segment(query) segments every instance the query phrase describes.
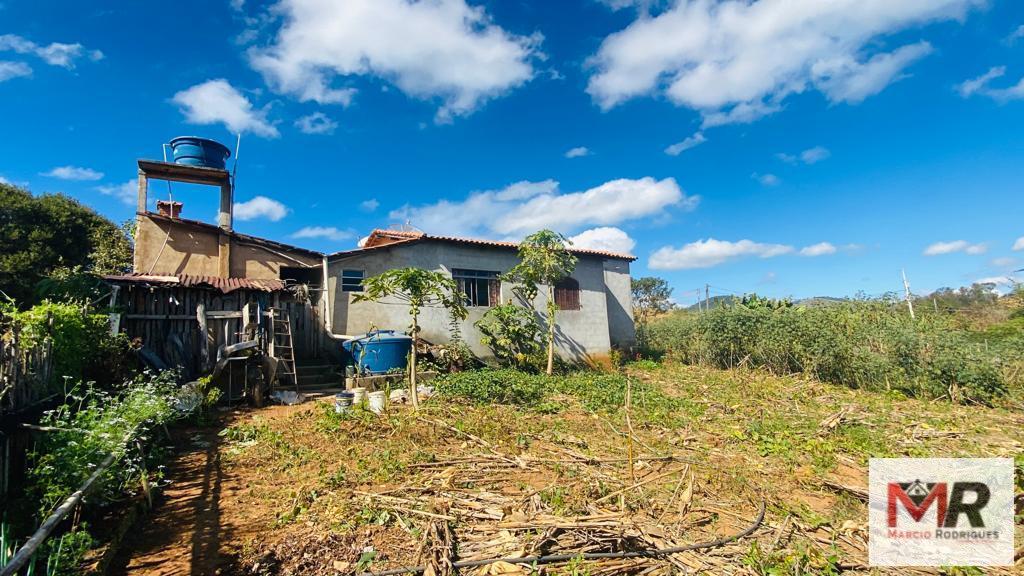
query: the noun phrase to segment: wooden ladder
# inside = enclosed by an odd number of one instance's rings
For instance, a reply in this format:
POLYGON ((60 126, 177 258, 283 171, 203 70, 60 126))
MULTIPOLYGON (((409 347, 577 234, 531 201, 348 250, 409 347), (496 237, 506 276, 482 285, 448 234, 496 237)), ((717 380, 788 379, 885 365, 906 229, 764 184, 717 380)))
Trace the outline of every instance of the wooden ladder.
POLYGON ((287 376, 298 392, 298 380, 296 368, 290 317, 288 311, 280 308, 274 310, 273 352, 282 365, 282 369, 279 373, 287 376), (278 341, 279 336, 284 342, 278 341))

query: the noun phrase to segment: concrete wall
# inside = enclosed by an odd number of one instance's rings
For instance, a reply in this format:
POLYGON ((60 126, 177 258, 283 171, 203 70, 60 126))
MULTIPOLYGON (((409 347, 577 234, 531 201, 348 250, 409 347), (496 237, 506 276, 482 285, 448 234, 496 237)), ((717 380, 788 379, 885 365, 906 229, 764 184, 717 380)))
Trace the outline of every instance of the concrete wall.
MULTIPOLYGON (((164 218, 153 218, 148 215, 141 215, 137 218, 138 228, 135 240, 134 271, 157 274, 182 274, 212 276, 219 276, 219 244, 220 232, 184 222, 172 222, 164 218), (159 261, 153 264, 159 255, 159 261)), ((287 252, 282 249, 269 250, 252 244, 243 243, 232 237, 230 241, 229 276, 259 279, 278 279, 281 266, 299 266, 296 260, 307 265, 320 265, 322 260, 302 252, 287 252), (274 252, 286 254, 294 260, 282 256, 274 252)))
MULTIPOLYGON (((514 250, 431 241, 425 241, 368 250, 364 252, 329 259, 329 297, 332 304, 332 329, 335 334, 361 334, 373 328, 406 330, 410 324, 407 306, 398 301, 352 302, 354 293, 340 291, 342 269, 362 270, 367 278, 393 268, 414 267, 450 273, 453 268, 506 272, 519 261, 514 250)), ((624 271, 628 283, 628 262, 607 272, 603 258, 581 256, 573 276, 579 283, 581 309, 559 311, 557 317, 558 332, 556 338, 559 354, 565 358, 582 359, 587 355, 596 356, 607 354, 611 346, 610 327, 614 325, 616 337, 622 340, 629 340, 623 324, 621 298, 625 297, 628 311, 630 291, 622 292, 620 274, 624 271), (610 274, 615 283, 614 292, 618 303, 610 307, 607 302, 606 278, 610 274), (619 315, 614 319, 610 318, 609 311, 619 315)), ((421 337, 435 343, 447 342, 449 338, 449 318, 443 309, 435 307, 422 310, 420 315, 421 337)), ((460 323, 462 337, 477 356, 490 357, 491 351, 480 343, 480 335, 473 325, 488 309, 484 307, 470 307, 468 318, 460 323)), ((511 284, 501 283, 502 302, 515 298, 511 284)), ((544 310, 547 295, 541 294, 534 304, 535 309, 544 310)))
POLYGON ((636 342, 635 327, 632 309, 632 302, 631 279, 628 261, 613 259, 604 260, 604 280, 606 291, 607 314, 609 321, 609 329, 611 345, 617 348, 629 348, 635 346, 636 342))

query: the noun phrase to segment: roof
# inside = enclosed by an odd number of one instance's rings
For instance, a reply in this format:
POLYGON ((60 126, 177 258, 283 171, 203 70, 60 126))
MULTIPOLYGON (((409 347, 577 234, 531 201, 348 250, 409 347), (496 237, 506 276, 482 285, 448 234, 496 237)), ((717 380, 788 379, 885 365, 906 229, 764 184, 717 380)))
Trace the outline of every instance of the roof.
POLYGON ((316 251, 241 233, 234 231, 226 231, 216 225, 200 221, 177 217, 173 218, 153 212, 146 212, 145 216, 157 221, 185 225, 213 232, 224 233, 243 242, 257 245, 276 250, 281 250, 300 253, 317 258, 322 258, 324 254, 316 251))
POLYGON ((126 275, 112 275, 103 277, 108 281, 116 283, 139 284, 157 286, 196 288, 208 288, 220 291, 225 294, 241 289, 265 292, 274 292, 284 290, 286 286, 284 281, 277 279, 226 278, 211 276, 183 275, 156 275, 140 273, 133 273, 126 275))
MULTIPOLYGON (((430 235, 420 231, 410 231, 375 229, 371 233, 361 248, 332 254, 330 256, 344 256, 356 254, 366 251, 401 244, 412 243, 422 241, 435 241, 493 247, 517 250, 520 244, 514 242, 446 236, 430 235)), ((633 261, 637 258, 632 255, 594 249, 570 248, 570 252, 577 255, 592 256, 633 261)))

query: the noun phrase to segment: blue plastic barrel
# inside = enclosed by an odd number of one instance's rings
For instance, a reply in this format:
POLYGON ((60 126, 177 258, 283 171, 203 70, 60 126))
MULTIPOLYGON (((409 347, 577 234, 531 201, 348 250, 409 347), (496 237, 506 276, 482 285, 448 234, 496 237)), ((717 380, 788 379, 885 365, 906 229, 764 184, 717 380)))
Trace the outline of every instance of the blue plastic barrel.
POLYGON ((393 330, 381 330, 368 333, 354 338, 343 343, 343 348, 353 357, 358 373, 374 375, 386 373, 395 369, 403 370, 407 367, 409 354, 412 344, 412 338, 404 334, 397 333, 393 330))
POLYGON ((225 146, 213 140, 198 137, 184 136, 174 138, 169 143, 172 149, 174 162, 178 164, 220 169, 224 169, 226 160, 230 155, 230 150, 225 146))

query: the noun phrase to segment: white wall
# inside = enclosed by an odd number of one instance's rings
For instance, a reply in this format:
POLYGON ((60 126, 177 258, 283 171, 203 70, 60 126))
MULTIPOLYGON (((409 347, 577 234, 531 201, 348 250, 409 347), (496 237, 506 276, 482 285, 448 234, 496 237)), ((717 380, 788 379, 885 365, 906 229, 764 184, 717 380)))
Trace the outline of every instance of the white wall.
MULTIPOLYGON (((329 292, 332 304, 334 334, 362 334, 372 328, 407 330, 410 324, 407 306, 398 301, 352 302, 353 293, 340 291, 343 269, 363 270, 367 278, 393 268, 414 267, 450 273, 453 268, 506 272, 518 262, 515 250, 493 247, 465 245, 430 240, 371 249, 364 252, 329 259, 329 292)), ((628 285, 628 262, 620 260, 609 270, 605 259, 580 255, 573 277, 579 282, 581 310, 561 310, 557 314, 557 343, 559 354, 566 359, 583 359, 585 355, 598 356, 607 354, 613 342, 611 335, 620 341, 632 342, 632 317, 622 315, 624 297, 626 312, 631 309, 628 285), (614 294, 615 303, 609 306, 607 294, 614 294), (629 317, 628 335, 624 324, 629 317), (610 279, 614 285, 610 287, 605 284, 610 279), (623 273, 626 288, 623 293, 623 273)), ((430 342, 440 343, 449 341, 449 318, 443 309, 436 307, 423 309, 420 315, 421 337, 430 342)), ((470 307, 468 319, 459 323, 462 338, 479 357, 490 357, 492 352, 480 343, 480 335, 473 325, 488 309, 483 307, 470 307)), ((515 298, 510 284, 502 282, 501 291, 502 302, 515 298)), ((533 304, 536 310, 545 310, 546 296, 542 293, 533 304)))

